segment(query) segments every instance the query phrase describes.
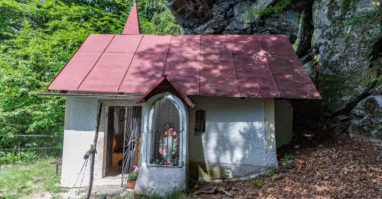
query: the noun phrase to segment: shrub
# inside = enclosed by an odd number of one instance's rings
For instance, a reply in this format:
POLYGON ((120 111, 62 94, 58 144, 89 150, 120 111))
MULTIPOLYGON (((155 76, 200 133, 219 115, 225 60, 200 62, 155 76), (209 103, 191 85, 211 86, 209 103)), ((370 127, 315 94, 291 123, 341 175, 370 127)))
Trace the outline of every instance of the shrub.
POLYGON ((128 181, 136 181, 138 177, 138 173, 137 172, 133 172, 129 174, 128 177, 128 181))

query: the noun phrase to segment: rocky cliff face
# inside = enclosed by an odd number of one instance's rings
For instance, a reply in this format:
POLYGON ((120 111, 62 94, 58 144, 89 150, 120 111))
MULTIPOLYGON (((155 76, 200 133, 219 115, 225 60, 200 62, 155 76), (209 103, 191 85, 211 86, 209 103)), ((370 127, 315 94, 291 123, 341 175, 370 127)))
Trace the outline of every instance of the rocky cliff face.
POLYGON ((304 65, 324 98, 321 103, 305 101, 295 103, 297 125, 310 125, 317 122, 309 122, 305 118, 314 118, 326 121, 329 127, 337 132, 349 132, 358 133, 382 139, 382 116, 381 85, 370 80, 380 76, 382 57, 382 34, 381 30, 382 8, 382 0, 253 0, 169 0, 169 6, 175 14, 187 34, 286 34, 304 65), (314 109, 308 114, 306 108, 314 109), (311 113, 319 113, 320 115, 312 116, 311 113))

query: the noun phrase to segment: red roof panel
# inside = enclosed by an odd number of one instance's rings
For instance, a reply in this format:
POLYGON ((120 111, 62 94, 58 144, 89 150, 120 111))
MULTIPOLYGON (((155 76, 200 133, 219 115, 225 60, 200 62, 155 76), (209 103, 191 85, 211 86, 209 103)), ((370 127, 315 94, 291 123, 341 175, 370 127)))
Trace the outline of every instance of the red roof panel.
POLYGON ((285 98, 315 98, 320 96, 310 78, 308 74, 301 64, 296 56, 273 56, 268 58, 269 65, 273 74, 275 80, 277 84, 280 91, 281 95, 280 97, 285 98))
POLYGON ((170 35, 144 35, 137 51, 139 53, 145 53, 147 54, 151 53, 155 54, 160 53, 165 53, 167 54, 169 48, 171 37, 170 35))
POLYGON ((114 35, 110 35, 94 34, 90 34, 85 41, 81 46, 78 51, 81 52, 103 52, 105 49, 109 44, 112 39, 113 39, 114 35))
POLYGON ((201 53, 217 53, 221 54, 225 53, 227 54, 231 54, 231 50, 230 39, 228 35, 204 35, 202 36, 201 37, 201 53))
POLYGON ((234 55, 235 61, 236 70, 238 78, 239 86, 241 94, 242 93, 248 97, 267 98, 274 98, 279 97, 280 93, 275 83, 271 72, 267 64, 266 60, 258 58, 251 54, 242 54, 240 55, 234 55))
POLYGON ((231 35, 230 37, 232 50, 233 54, 255 54, 262 50, 260 41, 259 40, 260 37, 256 35, 231 35))
POLYGON ((118 92, 119 86, 123 78, 129 67, 131 61, 135 53, 104 53, 93 69, 80 86, 78 90, 85 91, 91 90, 101 92, 118 92))
POLYGON ((101 56, 102 52, 77 52, 70 60, 55 78, 48 87, 49 90, 63 90, 67 91, 69 90, 73 91, 78 89, 79 86, 84 79, 92 68, 100 56, 101 56))
POLYGON ((171 36, 167 35, 166 36, 158 35, 145 35, 142 39, 140 43, 129 70, 126 75, 121 84, 118 92, 133 93, 142 93, 146 92, 148 88, 154 84, 163 74, 165 64, 170 44, 171 36))
POLYGON ((174 54, 169 54, 167 60, 164 74, 165 74, 172 78, 182 90, 187 91, 188 95, 199 95, 199 59, 199 55, 187 54, 182 55, 174 54))
POLYGON ((171 39, 170 50, 170 54, 183 54, 181 55, 188 54, 192 54, 196 55, 200 54, 200 35, 173 35, 171 39))
POLYGON ((214 54, 202 54, 201 60, 200 79, 200 95, 213 96, 230 96, 239 97, 240 93, 238 88, 238 84, 232 56, 229 54, 214 54))
POLYGON ((107 46, 106 52, 120 52, 135 53, 140 42, 143 36, 144 35, 116 35, 108 47, 107 46))
POLYGON ((287 55, 296 56, 296 54, 291 45, 288 39, 285 35, 279 35, 275 36, 271 35, 266 38, 263 37, 263 39, 261 41, 262 46, 264 50, 273 55, 287 55))
POLYGON ((122 82, 119 89, 119 92, 126 93, 144 93, 162 77, 167 53, 136 53, 131 64, 130 68, 122 82))

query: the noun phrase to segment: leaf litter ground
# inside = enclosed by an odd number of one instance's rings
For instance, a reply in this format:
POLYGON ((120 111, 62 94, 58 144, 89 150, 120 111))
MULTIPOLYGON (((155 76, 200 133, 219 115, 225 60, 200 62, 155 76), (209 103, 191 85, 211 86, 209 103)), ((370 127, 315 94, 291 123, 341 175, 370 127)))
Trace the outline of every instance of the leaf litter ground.
POLYGON ((273 171, 266 175, 261 176, 255 179, 233 182, 205 183, 199 183, 194 186, 190 197, 205 198, 382 198, 382 144, 348 136, 340 136, 320 140, 304 139, 300 139, 294 144, 282 148, 278 151, 279 157, 279 169, 273 171), (285 160, 286 157, 293 160, 285 160))

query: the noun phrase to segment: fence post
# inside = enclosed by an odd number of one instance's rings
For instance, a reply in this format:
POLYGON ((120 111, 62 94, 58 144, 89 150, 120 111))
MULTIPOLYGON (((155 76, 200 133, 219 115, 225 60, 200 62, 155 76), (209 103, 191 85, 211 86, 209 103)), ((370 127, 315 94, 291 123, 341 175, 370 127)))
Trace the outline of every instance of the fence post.
POLYGON ((20 161, 20 149, 21 151, 20 146, 20 140, 18 140, 18 161, 20 161))

